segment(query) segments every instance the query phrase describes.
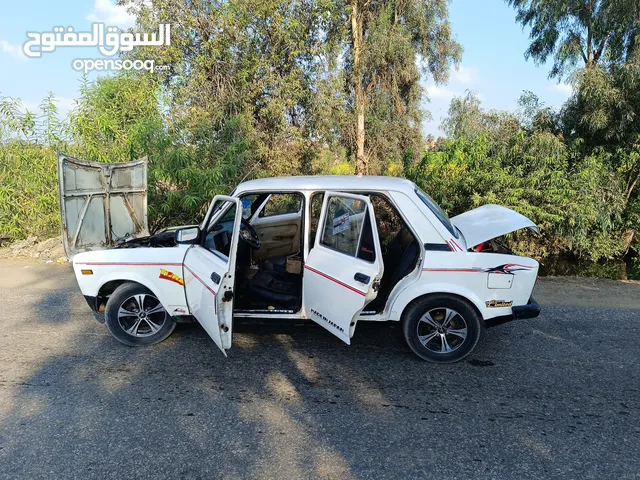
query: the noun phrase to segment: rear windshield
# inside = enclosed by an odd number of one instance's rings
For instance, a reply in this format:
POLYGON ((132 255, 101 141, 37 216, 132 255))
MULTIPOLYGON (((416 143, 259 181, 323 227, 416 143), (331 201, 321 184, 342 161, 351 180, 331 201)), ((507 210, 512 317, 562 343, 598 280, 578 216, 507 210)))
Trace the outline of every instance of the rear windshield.
POLYGON ((421 190, 417 188, 415 190, 416 194, 421 200, 434 214, 442 223, 447 229, 455 238, 459 238, 456 228, 452 224, 450 220, 447 215, 434 200, 421 190))

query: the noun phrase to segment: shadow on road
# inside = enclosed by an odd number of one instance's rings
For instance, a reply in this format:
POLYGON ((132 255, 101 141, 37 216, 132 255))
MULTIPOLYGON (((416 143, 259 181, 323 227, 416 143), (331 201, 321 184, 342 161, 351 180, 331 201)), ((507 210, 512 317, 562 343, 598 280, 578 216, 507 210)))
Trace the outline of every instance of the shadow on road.
POLYGON ((350 348, 316 325, 269 325, 239 324, 235 327, 233 348, 226 360, 198 325, 180 325, 169 340, 149 348, 130 348, 119 344, 94 320, 74 289, 49 292, 34 307, 35 326, 59 336, 16 336, 14 356, 24 349, 47 349, 29 363, 28 375, 9 374, 10 405, 0 424, 0 477, 193 478, 384 478, 507 476, 521 471, 523 477, 580 471, 595 473, 611 468, 621 474, 639 466, 636 458, 631 463, 620 442, 638 441, 638 373, 624 356, 605 361, 596 349, 611 354, 613 346, 606 336, 601 344, 584 343, 593 332, 587 328, 578 339, 571 337, 565 310, 551 308, 535 323, 510 324, 490 331, 478 352, 469 361, 453 365, 431 365, 418 360, 404 344, 398 324, 361 324, 350 348), (598 445, 586 459, 583 452, 598 445))

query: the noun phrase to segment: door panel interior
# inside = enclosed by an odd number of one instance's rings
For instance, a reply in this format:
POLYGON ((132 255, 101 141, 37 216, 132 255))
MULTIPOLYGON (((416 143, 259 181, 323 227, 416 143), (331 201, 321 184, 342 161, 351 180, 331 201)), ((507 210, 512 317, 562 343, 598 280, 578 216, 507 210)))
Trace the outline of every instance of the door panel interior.
POLYGON ((301 221, 301 212, 298 213, 277 215, 266 217, 257 217, 252 223, 259 236, 262 247, 254 252, 254 258, 260 258, 265 260, 275 256, 283 256, 292 255, 298 252, 300 247, 301 221))

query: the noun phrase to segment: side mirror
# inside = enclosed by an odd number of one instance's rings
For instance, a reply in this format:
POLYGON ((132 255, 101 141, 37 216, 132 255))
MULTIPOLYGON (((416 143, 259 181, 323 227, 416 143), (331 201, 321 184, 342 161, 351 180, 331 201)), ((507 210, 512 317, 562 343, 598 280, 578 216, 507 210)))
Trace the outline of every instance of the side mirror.
POLYGON ((175 239, 176 243, 181 244, 192 244, 197 242, 199 238, 200 234, 199 227, 195 226, 191 226, 193 227, 188 227, 177 230, 175 234, 175 239))

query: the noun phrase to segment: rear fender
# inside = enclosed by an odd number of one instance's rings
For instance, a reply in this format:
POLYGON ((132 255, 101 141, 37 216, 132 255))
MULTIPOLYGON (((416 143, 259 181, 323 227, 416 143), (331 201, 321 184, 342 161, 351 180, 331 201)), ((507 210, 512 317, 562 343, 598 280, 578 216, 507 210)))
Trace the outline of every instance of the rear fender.
POLYGON ((401 292, 395 300, 392 306, 389 320, 393 320, 397 321, 401 320, 402 314, 406 307, 415 299, 425 295, 439 293, 452 294, 464 298, 472 304, 484 319, 484 305, 480 298, 470 290, 456 284, 442 283, 434 283, 422 284, 418 283, 411 285, 401 292))

